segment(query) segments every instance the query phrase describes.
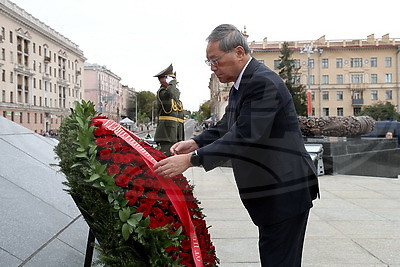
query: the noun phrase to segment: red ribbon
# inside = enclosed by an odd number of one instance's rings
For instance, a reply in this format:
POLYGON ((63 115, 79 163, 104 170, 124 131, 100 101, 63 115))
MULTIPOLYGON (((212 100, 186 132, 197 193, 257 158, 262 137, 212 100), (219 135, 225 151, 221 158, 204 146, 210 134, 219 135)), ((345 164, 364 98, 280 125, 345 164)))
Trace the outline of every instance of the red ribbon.
POLYGON ((154 172, 154 165, 157 161, 130 135, 137 136, 113 120, 105 119, 94 119, 95 122, 101 122, 103 127, 111 131, 126 142, 139 153, 147 165, 157 178, 161 184, 174 207, 184 227, 189 234, 193 258, 196 266, 203 266, 203 264, 200 247, 194 227, 183 193, 175 183, 171 179, 167 179, 155 173, 154 172))

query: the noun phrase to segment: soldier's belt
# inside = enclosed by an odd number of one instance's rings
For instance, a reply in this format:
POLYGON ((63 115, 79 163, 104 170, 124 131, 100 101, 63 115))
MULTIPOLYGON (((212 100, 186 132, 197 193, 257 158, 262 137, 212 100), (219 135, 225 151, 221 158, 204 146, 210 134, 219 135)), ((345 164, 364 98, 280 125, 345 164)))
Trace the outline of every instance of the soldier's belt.
POLYGON ((159 120, 167 120, 174 121, 182 123, 184 123, 184 120, 182 119, 170 116, 159 116, 159 120))

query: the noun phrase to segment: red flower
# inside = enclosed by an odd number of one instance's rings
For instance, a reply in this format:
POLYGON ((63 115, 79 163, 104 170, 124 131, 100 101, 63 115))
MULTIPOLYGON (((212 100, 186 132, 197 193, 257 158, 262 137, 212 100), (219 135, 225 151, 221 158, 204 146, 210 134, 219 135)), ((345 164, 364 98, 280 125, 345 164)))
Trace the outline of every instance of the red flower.
POLYGON ((134 179, 133 182, 134 185, 137 185, 144 186, 145 182, 143 179, 137 178, 139 179, 134 179))
POLYGON ((128 184, 130 180, 128 176, 123 174, 121 175, 117 175, 115 178, 115 184, 121 187, 128 187, 128 184))
MULTIPOLYGON (((131 178, 141 173, 142 171, 140 167, 136 166, 128 166, 121 172, 126 175, 127 175, 131 178)), ((139 179, 135 179, 134 183, 134 184, 138 184, 138 182, 135 182, 136 180, 140 180, 139 179)), ((139 184, 142 185, 144 184, 139 184)))
POLYGON ((139 197, 142 196, 143 192, 144 192, 144 188, 140 186, 134 186, 133 185, 132 190, 127 191, 125 194, 125 198, 129 200, 128 203, 128 205, 134 205, 139 197))
POLYGON ((108 175, 109 174, 111 175, 115 174, 119 174, 120 170, 120 167, 118 165, 114 164, 113 164, 111 165, 107 168, 108 175))
POLYGON ((146 203, 144 203, 142 202, 139 206, 137 210, 135 211, 138 213, 143 213, 143 217, 147 217, 150 214, 151 210, 151 205, 146 203))
POLYGON ((125 163, 124 158, 124 156, 122 154, 118 153, 114 153, 112 156, 112 158, 113 162, 117 164, 121 164, 125 163))
POLYGON ((101 160, 107 160, 111 159, 111 154, 112 156, 111 152, 113 152, 109 149, 102 149, 104 150, 100 150, 98 153, 99 156, 101 160))

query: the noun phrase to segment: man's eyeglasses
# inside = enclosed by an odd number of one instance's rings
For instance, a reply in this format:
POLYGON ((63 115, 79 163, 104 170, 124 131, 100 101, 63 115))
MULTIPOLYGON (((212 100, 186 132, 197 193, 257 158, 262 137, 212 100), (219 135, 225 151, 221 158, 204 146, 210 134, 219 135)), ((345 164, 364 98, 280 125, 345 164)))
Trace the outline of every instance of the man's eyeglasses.
POLYGON ((227 54, 227 52, 223 52, 225 53, 220 56, 214 59, 209 59, 205 60, 205 63, 209 66, 216 66, 218 65, 218 61, 226 54, 227 54))

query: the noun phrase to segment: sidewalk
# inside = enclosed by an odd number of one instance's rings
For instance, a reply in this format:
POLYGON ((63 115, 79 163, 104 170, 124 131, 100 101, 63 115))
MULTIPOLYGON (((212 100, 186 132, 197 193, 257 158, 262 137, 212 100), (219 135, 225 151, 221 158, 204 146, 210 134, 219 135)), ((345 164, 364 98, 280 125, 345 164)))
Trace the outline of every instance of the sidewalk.
MULTIPOLYGON (((320 177, 321 199, 316 200, 312 209, 307 230, 303 258, 303 266, 400 266, 400 179, 337 175, 326 175, 320 177)), ((207 224, 212 226, 210 230, 222 267, 230 266, 260 266, 258 255, 257 240, 257 228, 252 224, 248 215, 240 201, 231 168, 219 168, 207 173, 202 168, 191 168, 184 174, 195 186, 195 195, 201 201, 206 215, 207 224)))

